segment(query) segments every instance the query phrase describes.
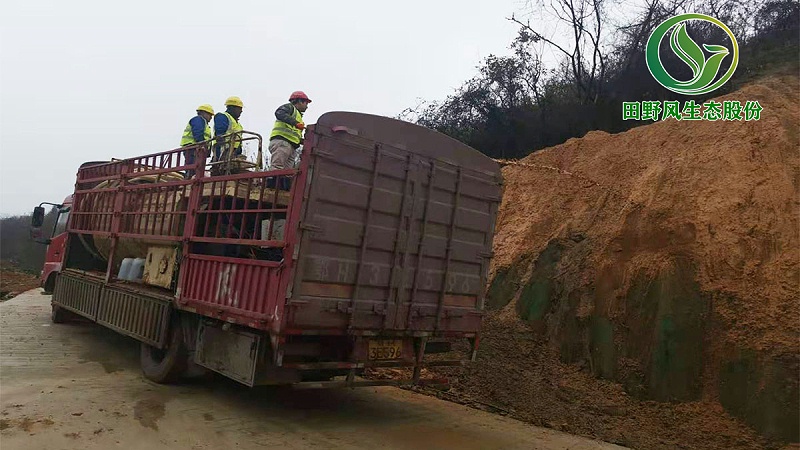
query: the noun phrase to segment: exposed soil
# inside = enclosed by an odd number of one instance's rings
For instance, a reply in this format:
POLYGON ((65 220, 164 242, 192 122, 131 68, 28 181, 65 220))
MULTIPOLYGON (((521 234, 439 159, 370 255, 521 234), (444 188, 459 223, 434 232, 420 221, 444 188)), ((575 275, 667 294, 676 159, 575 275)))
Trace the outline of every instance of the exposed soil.
POLYGON ((453 395, 492 405, 533 423, 643 449, 674 448, 720 449, 739 448, 776 448, 799 440, 800 306, 800 203, 799 80, 795 75, 767 78, 716 100, 758 100, 762 106, 761 120, 748 122, 660 122, 615 135, 595 131, 504 167, 505 190, 498 221, 488 303, 492 311, 485 322, 478 362, 469 371, 443 370, 453 381, 453 395))
POLYGON ((0 261, 0 301, 7 300, 25 291, 39 287, 39 278, 32 274, 20 270, 10 263, 4 261, 0 261))

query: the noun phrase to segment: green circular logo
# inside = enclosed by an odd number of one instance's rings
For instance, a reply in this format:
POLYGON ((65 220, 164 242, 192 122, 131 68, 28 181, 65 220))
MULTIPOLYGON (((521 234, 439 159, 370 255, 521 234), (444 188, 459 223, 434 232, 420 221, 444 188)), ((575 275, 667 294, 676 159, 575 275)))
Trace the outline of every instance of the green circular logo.
POLYGON ((649 37, 646 47, 646 63, 651 74, 662 86, 677 93, 687 95, 702 95, 716 90, 731 78, 738 64, 739 53, 738 44, 732 32, 725 24, 713 17, 701 14, 690 13, 679 15, 666 20, 657 26, 649 37), (703 44, 702 48, 687 34, 686 22, 690 20, 699 20, 711 23, 721 28, 728 36, 732 43, 732 49, 719 45, 703 44), (687 81, 678 81, 667 72, 662 63, 659 51, 661 42, 671 30, 670 45, 673 52, 692 69, 693 77, 687 81), (732 54, 732 61, 727 71, 720 78, 716 77, 721 68, 722 63, 729 54, 732 54), (707 59, 706 52, 711 54, 707 59))

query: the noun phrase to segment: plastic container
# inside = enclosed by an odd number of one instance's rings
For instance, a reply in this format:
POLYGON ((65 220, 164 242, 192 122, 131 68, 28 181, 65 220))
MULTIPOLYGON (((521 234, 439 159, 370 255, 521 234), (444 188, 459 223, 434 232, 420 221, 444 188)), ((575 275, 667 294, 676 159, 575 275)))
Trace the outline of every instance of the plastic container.
POLYGON ((121 263, 117 278, 123 280, 127 280, 130 273, 131 269, 134 259, 132 258, 124 258, 121 263))
POLYGON ((127 279, 130 281, 134 281, 141 280, 143 276, 144 267, 145 263, 145 258, 135 258, 132 263, 130 271, 127 279))
POLYGON ((268 236, 270 219, 264 219, 261 223, 261 239, 264 240, 279 240, 279 241, 284 239, 284 232, 286 221, 285 219, 275 219, 273 222, 273 228, 271 237, 268 236))

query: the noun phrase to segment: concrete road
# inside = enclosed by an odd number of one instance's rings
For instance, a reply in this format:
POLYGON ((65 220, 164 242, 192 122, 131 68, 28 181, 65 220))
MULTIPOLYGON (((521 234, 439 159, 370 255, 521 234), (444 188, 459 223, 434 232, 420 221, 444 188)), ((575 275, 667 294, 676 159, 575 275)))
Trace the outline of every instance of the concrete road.
POLYGON ((158 385, 145 380, 138 370, 138 342, 90 323, 52 324, 49 317, 49 296, 42 296, 37 289, 0 304, 0 446, 3 450, 22 449, 267 449, 372 449, 381 448, 418 449, 610 449, 616 446, 531 426, 521 422, 396 388, 364 388, 353 390, 294 391, 288 388, 248 388, 222 379, 174 386, 158 385))

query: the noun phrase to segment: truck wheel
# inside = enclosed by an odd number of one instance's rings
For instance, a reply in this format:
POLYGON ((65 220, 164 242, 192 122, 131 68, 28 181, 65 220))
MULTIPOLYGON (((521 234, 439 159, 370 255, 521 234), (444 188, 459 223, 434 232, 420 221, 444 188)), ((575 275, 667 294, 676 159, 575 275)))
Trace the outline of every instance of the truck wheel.
POLYGON ((188 363, 188 353, 185 345, 183 341, 183 335, 180 325, 180 321, 176 320, 171 325, 170 336, 166 348, 160 349, 141 342, 140 351, 140 363, 142 371, 145 377, 150 380, 160 384, 164 384, 173 383, 179 380, 186 370, 188 363))
POLYGON ((47 295, 52 295, 54 290, 57 274, 53 273, 48 278, 42 287, 44 289, 43 290, 42 294, 47 295))

